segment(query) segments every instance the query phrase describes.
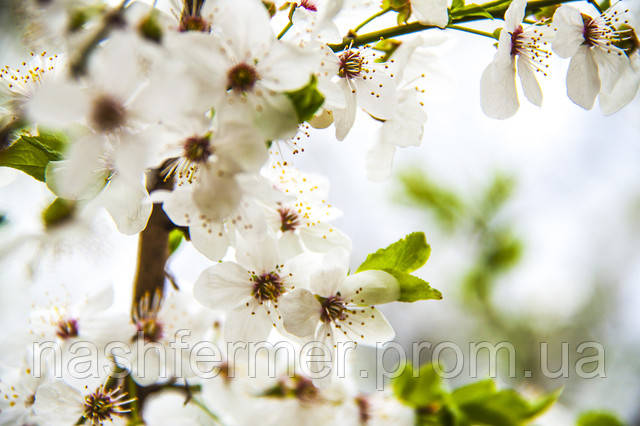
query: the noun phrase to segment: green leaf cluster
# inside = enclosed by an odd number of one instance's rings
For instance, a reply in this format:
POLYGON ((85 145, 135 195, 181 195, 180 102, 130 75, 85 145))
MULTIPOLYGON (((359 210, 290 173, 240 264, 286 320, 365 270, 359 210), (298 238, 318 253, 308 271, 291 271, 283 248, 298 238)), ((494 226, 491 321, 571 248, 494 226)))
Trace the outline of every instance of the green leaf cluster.
POLYGON ((405 302, 411 302, 430 299, 442 299, 442 294, 437 290, 433 288, 425 280, 410 274, 425 264, 429 257, 431 249, 423 232, 414 232, 387 247, 368 255, 364 262, 359 266, 356 272, 371 270, 379 270, 384 271, 394 276, 398 282, 400 291, 398 301, 405 302))
POLYGON ((45 181, 45 169, 50 161, 57 161, 63 158, 62 153, 66 145, 66 140, 60 135, 52 133, 42 133, 36 136, 23 135, 7 148, 0 152, 0 166, 9 167, 20 170, 40 181, 45 181))
POLYGON ((376 59, 375 58, 375 62, 382 63, 388 61, 396 50, 401 46, 402 42, 394 39, 383 39, 376 43, 372 48, 379 51, 384 52, 383 56, 376 59))
POLYGON ((56 198, 42 213, 42 219, 46 229, 50 229, 66 222, 73 217, 76 207, 75 201, 62 199, 63 198, 56 198))
POLYGON ((383 0, 382 5, 381 4, 382 9, 387 9, 392 10, 398 13, 397 20, 398 25, 401 25, 407 22, 411 14, 411 5, 410 0, 383 0))
POLYGON ((441 365, 425 364, 417 371, 408 363, 401 374, 392 381, 393 394, 403 403, 416 409, 416 426, 436 425, 447 426, 485 425, 500 426, 515 426, 527 424, 548 409, 559 397, 561 389, 534 400, 528 400, 513 389, 498 390, 494 380, 484 380, 449 391, 442 381, 439 373, 443 371, 441 365))
POLYGON ((313 75, 308 84, 298 90, 287 92, 285 93, 291 102, 296 112, 299 124, 300 123, 310 120, 318 109, 323 105, 325 99, 321 92, 317 88, 317 78, 313 75))

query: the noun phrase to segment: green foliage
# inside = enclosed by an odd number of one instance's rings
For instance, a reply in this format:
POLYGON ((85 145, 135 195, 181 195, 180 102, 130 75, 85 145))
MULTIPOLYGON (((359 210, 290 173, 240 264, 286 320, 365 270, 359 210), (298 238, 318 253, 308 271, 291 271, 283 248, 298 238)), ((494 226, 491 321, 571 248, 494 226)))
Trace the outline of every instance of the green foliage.
POLYGON ((493 20, 494 16, 486 9, 481 5, 473 3, 459 8, 452 8, 451 13, 451 18, 472 17, 480 17, 493 20))
POLYGON ((427 208, 435 215, 436 220, 447 230, 453 230, 459 223, 465 212, 465 206, 459 197, 454 193, 436 184, 429 179, 424 172, 417 169, 413 169, 404 173, 399 176, 399 180, 403 188, 404 193, 411 202, 427 208))
POLYGON ((453 0, 452 3, 451 9, 452 11, 458 9, 464 8, 465 4, 464 5, 464 0, 453 0))
POLYGON ((401 374, 392 381, 393 392, 398 399, 416 410, 417 425, 454 425, 459 426, 474 425, 515 426, 527 424, 550 407, 560 395, 561 389, 530 402, 513 389, 498 390, 493 380, 484 380, 464 386, 449 392, 438 374, 443 368, 425 363, 415 375, 411 364, 407 364, 401 374))
POLYGON ((401 25, 407 22, 411 14, 411 4, 409 0, 383 0, 381 7, 383 9, 389 9, 394 11, 398 13, 397 20, 398 25, 401 25))
POLYGON ((624 426, 624 423, 613 414, 605 411, 587 411, 580 415, 577 421, 576 426, 624 426))
POLYGON ((408 302, 431 299, 442 299, 442 294, 437 290, 432 288, 426 281, 410 274, 424 265, 430 256, 430 247, 423 232, 414 232, 387 247, 368 255, 366 259, 358 268, 356 272, 371 270, 382 270, 394 276, 397 280, 400 288, 399 301, 408 302))
POLYGON ((47 164, 51 161, 61 160, 66 141, 59 135, 51 133, 43 133, 37 136, 33 136, 23 135, 10 146, 0 152, 0 166, 11 167, 22 171, 40 181, 45 181, 45 171, 47 164))
POLYGON ((172 255, 178 249, 185 238, 184 232, 180 229, 173 229, 169 234, 168 249, 169 247, 169 255, 172 255))
POLYGON ((139 24, 138 29, 140 35, 144 38, 150 41, 157 43, 161 43, 163 35, 162 28, 159 22, 154 8, 139 24))
POLYGON ((373 49, 384 52, 384 54, 382 57, 375 59, 375 62, 382 63, 388 61, 393 54, 400 46, 402 42, 397 40, 391 39, 383 39, 378 42, 372 46, 373 49))
POLYGON ((307 121, 312 118, 315 113, 324 103, 324 96, 317 90, 317 78, 313 75, 308 84, 302 88, 297 90, 285 93, 286 95, 292 103, 296 112, 298 120, 301 123, 307 121))
POLYGON ((74 201, 57 198, 42 212, 42 219, 46 229, 50 229, 60 225, 70 220, 75 212, 76 204, 74 201))

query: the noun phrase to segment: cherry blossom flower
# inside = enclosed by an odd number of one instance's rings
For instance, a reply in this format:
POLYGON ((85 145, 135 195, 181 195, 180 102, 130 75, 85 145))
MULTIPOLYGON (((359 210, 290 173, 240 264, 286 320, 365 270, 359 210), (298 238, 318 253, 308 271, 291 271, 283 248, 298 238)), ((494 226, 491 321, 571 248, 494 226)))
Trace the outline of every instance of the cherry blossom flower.
POLYGON ((281 139, 294 135, 297 129, 297 116, 292 104, 283 92, 298 89, 308 83, 317 60, 315 56, 299 48, 276 39, 271 28, 268 14, 262 2, 255 0, 243 1, 243 7, 238 7, 236 2, 229 0, 216 1, 213 12, 216 23, 213 35, 190 32, 174 38, 172 50, 180 57, 185 57, 192 66, 193 75, 201 84, 210 107, 218 109, 232 105, 241 107, 255 127, 265 140, 281 139))
POLYGON ((340 211, 328 202, 329 184, 327 179, 321 176, 303 173, 291 167, 284 167, 274 164, 270 169, 272 177, 276 188, 286 195, 291 195, 295 199, 278 201, 266 206, 268 223, 273 232, 280 237, 280 248, 291 255, 302 253, 306 250, 318 252, 327 252, 338 247, 351 251, 351 241, 344 233, 328 223, 341 215, 340 211))
POLYGON ((33 410, 37 390, 44 382, 44 374, 37 378, 33 375, 28 362, 23 362, 25 363, 18 368, 3 367, 0 373, 0 424, 32 424, 37 423, 38 419, 33 410))
MULTIPOLYGON (((628 22, 628 10, 621 11, 615 6, 593 18, 568 5, 563 5, 556 10, 553 20, 554 24, 557 28, 557 33, 553 42, 553 49, 559 56, 571 59, 567 75, 567 94, 574 103, 586 109, 591 109, 598 95, 602 91, 611 93, 618 79, 627 71, 630 66, 628 58, 624 50, 616 46, 620 38, 625 34, 625 30, 620 31, 615 28, 628 22)), ((620 108, 613 105, 606 110, 614 110, 620 108)))
POLYGON ((338 140, 343 140, 354 124, 358 105, 376 119, 384 120, 391 117, 396 100, 396 91, 395 74, 390 71, 390 64, 376 63, 377 54, 368 48, 351 48, 335 55, 327 46, 322 48, 323 57, 318 74, 318 88, 326 97, 324 108, 330 112, 336 128, 336 136, 338 140))
POLYGON ((130 405, 136 398, 130 398, 125 390, 120 387, 110 388, 103 384, 94 389, 86 386, 81 390, 59 380, 39 386, 36 396, 34 406, 35 412, 40 416, 47 419, 47 425, 63 425, 76 424, 81 420, 93 426, 101 425, 108 421, 109 423, 125 425, 128 421, 122 416, 131 411, 130 405))
POLYGON ((385 299, 390 294, 397 293, 398 287, 395 278, 383 271, 366 271, 348 276, 344 257, 332 254, 326 258, 330 260, 318 271, 310 275, 307 288, 299 288, 282 298, 281 309, 283 314, 285 330, 299 337, 323 343, 329 347, 335 347, 338 341, 350 341, 373 345, 392 339, 395 334, 385 317, 372 303, 387 302, 394 299, 385 299), (382 293, 387 293, 384 300, 378 296, 382 293))
POLYGON ((224 327, 224 339, 229 342, 256 342, 266 340, 272 329, 280 325, 282 320, 279 307, 283 295, 295 288, 295 277, 294 272, 298 266, 295 259, 283 259, 279 252, 276 239, 268 236, 261 238, 237 239, 236 244, 236 256, 237 262, 227 261, 215 264, 202 273, 194 286, 194 297, 202 304, 210 308, 228 312, 224 327))
POLYGON ((550 57, 550 53, 547 49, 547 27, 536 25, 523 27, 522 23, 525 16, 527 0, 513 0, 505 13, 505 25, 500 33, 498 49, 493 60, 484 71, 481 78, 481 105, 484 112, 487 116, 497 119, 505 119, 511 117, 517 112, 519 105, 515 82, 516 66, 525 97, 536 106, 542 106, 542 93, 535 75, 537 71, 546 76, 548 65, 544 61, 550 57))

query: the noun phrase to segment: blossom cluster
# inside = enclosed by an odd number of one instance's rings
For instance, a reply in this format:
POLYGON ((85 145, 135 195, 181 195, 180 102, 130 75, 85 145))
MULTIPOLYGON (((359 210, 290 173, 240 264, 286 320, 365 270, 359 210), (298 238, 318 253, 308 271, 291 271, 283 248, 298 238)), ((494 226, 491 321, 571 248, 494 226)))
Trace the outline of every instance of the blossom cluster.
MULTIPOLYGON (((187 348, 202 342, 258 343, 281 339, 300 347, 315 341, 335 353, 342 342, 373 345, 391 340, 396 334, 377 305, 440 298, 440 293, 412 274, 429 257, 424 236, 414 234, 372 255, 355 271, 350 271, 352 242, 332 221, 341 214, 329 201, 328 179, 296 169, 282 153, 299 153, 313 130, 334 126, 336 139, 344 140, 360 118, 379 124, 379 136, 366 155, 367 175, 376 181, 390 176, 395 149, 420 145, 426 120, 420 82, 426 76, 417 64, 425 42, 420 36, 362 46, 354 32, 342 39, 334 20, 343 10, 343 2, 305 0, 283 4, 254 0, 186 0, 165 9, 141 1, 125 2, 113 7, 84 0, 53 0, 31 4, 35 29, 45 33, 55 52, 34 53, 17 68, 2 68, 2 124, 10 133, 7 152, 24 142, 38 147, 48 159, 41 171, 11 163, 42 181, 57 198, 49 215, 43 217, 48 224, 105 209, 121 234, 140 235, 140 261, 131 311, 115 303, 111 284, 43 306, 34 306, 27 323, 9 338, 20 347, 3 359, 0 375, 0 424, 97 424, 128 421, 133 411, 149 424, 241 424, 253 424, 258 415, 268 424, 360 424, 414 424, 416 412, 387 393, 361 395, 348 380, 279 374, 258 379, 246 373, 247 366, 221 359, 212 364, 218 376, 203 380, 180 351, 139 361, 140 351, 127 350, 124 356, 111 351, 114 341, 129 348, 144 345, 175 349, 173 337, 188 329, 187 348), (34 344, 54 342, 64 357, 75 353, 77 342, 90 342, 101 351, 100 361, 110 368, 90 379, 53 375, 55 357, 36 353, 34 344), (168 234, 187 241, 211 262, 195 281, 191 291, 176 284, 163 266, 169 254, 168 234), (160 234, 160 281, 145 289, 153 274, 143 262, 146 241, 160 234), (200 387, 194 403, 189 403, 192 386, 200 387), (34 376, 34 364, 44 365, 44 374, 34 376), (277 19, 289 10, 285 28, 277 19), (125 365, 125 380, 114 377, 125 365), (143 413, 133 408, 144 399, 143 413), (131 387, 147 392, 136 397, 131 387)), ((539 106, 543 97, 534 73, 547 73, 545 61, 552 52, 572 58, 567 77, 568 96, 577 104, 589 110, 597 97, 605 114, 617 111, 635 98, 640 80, 637 37, 624 9, 617 5, 593 18, 570 6, 559 6, 551 20, 525 24, 526 0, 514 0, 505 11, 496 56, 481 77, 481 104, 488 117, 508 118, 519 108, 515 84, 516 64, 526 99, 539 106)), ((444 0, 383 2, 384 10, 415 17, 422 26, 446 28, 453 16, 444 0)))

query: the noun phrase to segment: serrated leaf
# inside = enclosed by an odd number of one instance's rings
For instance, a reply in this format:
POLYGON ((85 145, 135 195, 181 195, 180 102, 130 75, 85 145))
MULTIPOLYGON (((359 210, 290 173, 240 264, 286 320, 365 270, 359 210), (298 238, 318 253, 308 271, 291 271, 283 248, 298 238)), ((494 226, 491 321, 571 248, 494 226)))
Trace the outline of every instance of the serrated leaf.
POLYGON ((589 411, 581 414, 577 421, 576 426, 624 426, 624 423, 613 414, 605 411, 589 411))
POLYGON ((414 377, 413 367, 410 363, 406 363, 403 372, 397 377, 392 380, 392 389, 395 396, 401 401, 408 405, 418 408, 425 407, 434 404, 439 404, 443 399, 446 392, 443 386, 441 378, 432 364, 425 364, 419 369, 417 377, 414 377))
POLYGON ((317 89, 317 78, 313 75, 308 84, 302 88, 291 92, 285 92, 285 94, 292 103, 296 112, 298 120, 301 123, 310 120, 318 109, 323 105, 325 98, 317 89))
POLYGON ((383 270, 392 275, 397 279, 400 290, 398 301, 403 302, 413 302, 421 300, 441 300, 443 297, 440 291, 431 287, 429 283, 420 278, 407 273, 394 270, 383 270))
POLYGON ((64 143, 51 134, 46 134, 37 136, 22 136, 6 149, 0 152, 0 165, 17 169, 26 173, 38 180, 44 181, 45 173, 45 168, 50 161, 62 160, 62 153, 57 149, 62 149, 64 143))
POLYGON ((428 259, 430 254, 430 246, 427 244, 424 232, 415 232, 408 235, 404 238, 386 247, 368 255, 366 259, 358 268, 356 272, 375 269, 379 270, 404 272, 408 273, 416 270, 424 265, 428 259))

